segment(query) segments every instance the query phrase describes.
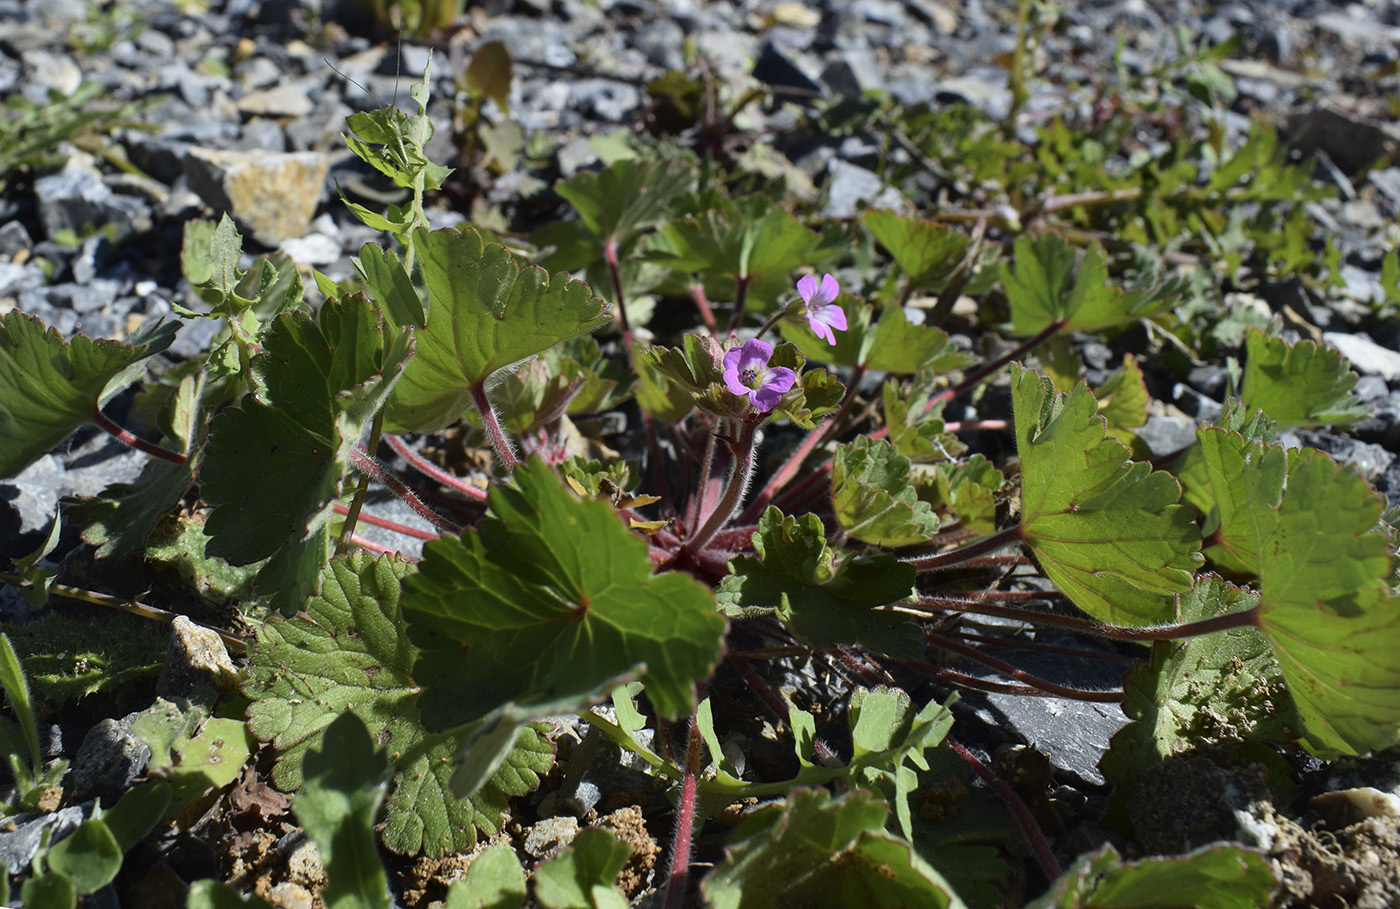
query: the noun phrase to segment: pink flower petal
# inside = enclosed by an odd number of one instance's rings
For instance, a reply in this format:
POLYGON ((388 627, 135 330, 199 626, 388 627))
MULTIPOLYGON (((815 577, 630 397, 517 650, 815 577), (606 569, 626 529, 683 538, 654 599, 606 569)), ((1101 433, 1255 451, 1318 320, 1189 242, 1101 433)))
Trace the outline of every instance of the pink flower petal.
POLYGON ((818 287, 816 279, 812 275, 807 275, 798 280, 797 286, 797 290, 799 294, 805 302, 810 304, 813 295, 817 293, 818 287))
MULTIPOLYGON (((820 292, 817 296, 817 300, 823 304, 832 303, 839 295, 840 290, 838 281, 829 273, 823 276, 820 288, 820 292)), ((809 304, 813 301, 808 300, 809 304)))

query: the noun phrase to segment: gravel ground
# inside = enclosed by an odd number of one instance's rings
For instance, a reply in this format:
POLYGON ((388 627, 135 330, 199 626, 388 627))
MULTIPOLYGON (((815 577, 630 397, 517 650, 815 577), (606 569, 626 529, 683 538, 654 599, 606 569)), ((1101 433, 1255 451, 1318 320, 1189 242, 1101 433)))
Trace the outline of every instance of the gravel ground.
MULTIPOLYGON (((564 211, 550 186, 600 163, 598 136, 643 125, 649 112, 645 81, 685 65, 689 42, 724 84, 770 86, 772 99, 746 109, 737 141, 777 148, 809 182, 828 218, 848 218, 870 204, 932 209, 939 187, 920 200, 892 198, 873 169, 884 136, 826 136, 792 130, 804 105, 879 90, 907 105, 969 103, 997 118, 1013 107, 1004 58, 1016 44, 1015 3, 863 0, 812 4, 686 0, 519 0, 473 4, 461 28, 428 41, 385 41, 346 4, 226 2, 187 4, 130 0, 98 16, 84 0, 0 0, 0 94, 42 103, 51 90, 68 95, 83 82, 99 83, 98 104, 168 98, 138 115, 147 126, 117 130, 113 145, 65 150, 67 164, 32 181, 15 181, 0 194, 0 313, 16 306, 68 334, 119 337, 141 322, 196 303, 180 274, 179 253, 184 222, 229 209, 254 249, 282 251, 298 264, 340 279, 351 275, 350 256, 379 236, 360 225, 339 201, 337 187, 373 209, 386 190, 340 141, 346 115, 393 100, 406 107, 409 82, 431 62, 435 160, 453 160, 453 72, 485 41, 504 41, 515 63, 509 114, 538 153, 495 180, 463 180, 437 201, 435 227, 473 219, 527 231, 564 211), (268 193, 289 201, 269 207, 268 193)), ((1368 318, 1370 300, 1380 298, 1382 257, 1397 246, 1400 178, 1396 93, 1400 61, 1400 2, 1157 3, 1109 0, 1067 5, 1034 52, 1037 76, 1022 116, 1027 127, 1045 112, 1085 102, 1080 85, 1107 77, 1117 64, 1134 73, 1173 53, 1175 30, 1212 46, 1239 35, 1241 46, 1220 65, 1239 90, 1224 119, 1226 142, 1241 142, 1254 116, 1280 124, 1293 147, 1318 159, 1316 178, 1337 191, 1310 211, 1342 253, 1344 287, 1324 296, 1293 283, 1260 290, 1267 306, 1297 314, 1302 330, 1342 348, 1362 377, 1356 392, 1376 413, 1348 434, 1295 432, 1290 440, 1358 464, 1395 505, 1400 499, 1400 327, 1368 318)), ((969 698, 968 711, 986 725, 971 740, 986 749, 1026 741, 1046 751, 1077 804, 1104 797, 1096 759, 1124 718, 1117 708, 993 696, 969 698)), ((98 433, 86 432, 0 489, 0 538, 14 554, 34 546, 61 496, 96 494, 106 483, 133 480, 144 460, 98 433)), ((1225 369, 1216 365, 1181 379, 1162 373, 1148 379, 1172 407, 1148 428, 1163 451, 1172 449, 1195 417, 1219 406, 1225 369)), ((214 324, 186 324, 171 355, 201 351, 214 324)))

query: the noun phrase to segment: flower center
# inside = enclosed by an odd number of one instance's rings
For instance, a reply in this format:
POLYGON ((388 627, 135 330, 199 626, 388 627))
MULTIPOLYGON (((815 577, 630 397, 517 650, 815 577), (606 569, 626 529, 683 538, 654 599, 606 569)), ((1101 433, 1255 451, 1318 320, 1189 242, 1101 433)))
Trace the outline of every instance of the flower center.
POLYGON ((746 386, 753 388, 758 378, 758 372, 754 369, 744 369, 739 372, 739 381, 746 386))

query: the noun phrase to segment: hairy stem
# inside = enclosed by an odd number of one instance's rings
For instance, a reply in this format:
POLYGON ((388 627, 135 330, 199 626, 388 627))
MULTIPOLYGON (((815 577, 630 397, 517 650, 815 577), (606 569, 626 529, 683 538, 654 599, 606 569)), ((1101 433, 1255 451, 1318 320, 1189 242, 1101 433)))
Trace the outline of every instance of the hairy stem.
MULTIPOLYGON (((363 472, 350 505, 345 512, 345 517, 336 550, 341 555, 348 551, 367 494, 371 476, 363 472)), ((367 452, 377 451, 383 424, 383 410, 378 410, 372 420, 370 433, 365 446, 367 452)))
POLYGON ((696 820, 697 790, 700 768, 702 740, 696 716, 692 711, 689 726, 685 767, 676 818, 676 831, 672 851, 664 904, 667 909, 683 909, 685 902, 694 828, 696 820))
POLYGON ((455 534, 461 533, 461 527, 438 514, 421 501, 415 493, 383 467, 380 463, 361 448, 357 446, 350 450, 349 460, 352 465, 380 482, 403 501, 416 513, 442 531, 455 534))
POLYGON ((1007 805, 1012 812, 1026 837, 1047 879, 1053 883, 1061 876, 1061 869, 1043 833, 1025 803, 1014 790, 962 745, 954 739, 945 739, 951 750, 969 765, 975 774, 987 784, 1007 805))
POLYGON ((484 503, 488 497, 487 492, 438 467, 412 450, 399 436, 389 434, 384 437, 391 448, 407 462, 409 466, 449 488, 484 503))
MULTIPOLYGON (((1121 703, 1125 696, 1122 690, 1102 691, 1082 689, 1061 685, 1024 671, 1007 662, 988 655, 971 646, 933 632, 925 633, 925 641, 944 649, 976 661, 1045 695, 1098 703, 1121 703)), ((917 668, 933 668, 926 664, 920 663, 917 668)))
POLYGON ((515 456, 512 444, 500 424, 493 406, 490 402, 483 384, 479 382, 473 384, 470 390, 475 405, 481 418, 484 429, 493 448, 507 473, 512 473, 519 463, 515 456))
POLYGON ((186 454, 168 449, 139 438, 110 420, 94 405, 90 417, 93 423, 125 445, 157 458, 181 465, 185 464, 188 459, 186 454))
POLYGON ((713 312, 708 300, 703 283, 698 282, 691 287, 691 294, 703 323, 711 336, 717 336, 717 323, 713 312))
POLYGON ((633 337, 627 314, 624 293, 616 247, 614 238, 608 237, 604 244, 604 258, 609 270, 616 304, 619 326, 623 334, 625 348, 629 361, 635 372, 635 364, 633 360, 633 337))
POLYGON ((701 551, 732 517, 740 502, 751 477, 755 460, 754 451, 755 425, 743 421, 740 425, 738 437, 732 445, 734 461, 728 483, 719 502, 701 527, 684 545, 678 555, 683 563, 688 561, 701 551))
POLYGON ((1148 626, 1117 626, 1100 623, 1093 620, 1013 607, 1003 607, 977 601, 974 597, 965 602, 944 597, 934 598, 918 598, 910 605, 938 612, 960 612, 1021 620, 1029 623, 1083 632, 1110 639, 1133 642, 1173 641, 1235 628, 1259 626, 1259 611, 1256 607, 1196 621, 1148 626))
POLYGON ((1023 538, 1024 532, 1020 523, 985 537, 974 543, 947 552, 926 556, 908 558, 900 560, 912 565, 920 572, 937 570, 960 565, 968 560, 988 554, 1018 542, 1023 538))
MULTIPOLYGON (((378 517, 367 512, 362 511, 359 516, 359 520, 366 524, 395 532, 413 538, 426 541, 437 539, 439 535, 435 533, 408 526, 394 521, 378 517)), ((346 506, 335 504, 332 509, 336 514, 347 515, 349 510, 346 506)))

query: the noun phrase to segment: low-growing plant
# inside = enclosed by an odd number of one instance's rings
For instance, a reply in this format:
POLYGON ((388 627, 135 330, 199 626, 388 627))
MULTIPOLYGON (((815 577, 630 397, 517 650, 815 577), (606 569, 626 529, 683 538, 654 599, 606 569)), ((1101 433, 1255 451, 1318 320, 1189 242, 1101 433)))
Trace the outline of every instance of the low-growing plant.
MULTIPOLYGON (((471 227, 432 230, 424 196, 448 176, 425 156, 427 81, 414 89, 418 115, 388 110, 351 117, 349 148, 412 194, 385 214, 350 208, 392 241, 362 249, 354 286, 314 276, 323 304, 308 306, 299 277, 266 261, 240 273, 241 240, 232 221, 190 225, 183 262, 193 284, 224 329, 206 354, 141 391, 160 418, 145 438, 113 425, 101 412, 172 339, 175 325, 148 325, 124 342, 63 337, 22 312, 0 316, 0 474, 12 477, 90 420, 154 458, 138 482, 106 491, 90 542, 135 555, 176 506, 202 513, 206 557, 255 570, 247 729, 277 752, 274 776, 327 861, 329 905, 387 905, 368 827, 381 817, 378 841, 395 853, 459 851, 498 829, 510 798, 532 790, 554 761, 543 719, 573 713, 639 759, 675 794, 675 835, 663 883, 668 907, 689 899, 694 830, 732 806, 770 800, 744 815, 699 891, 712 906, 836 904, 962 905, 961 893, 985 898, 1001 860, 949 861, 969 846, 921 816, 930 787, 957 774, 977 776, 1002 797, 1043 873, 1041 906, 1148 905, 1164 887, 1223 906, 1266 902, 1277 881, 1260 853, 1223 843, 1183 856, 1127 862, 1109 846, 1081 857, 1067 873, 1021 797, 952 736, 955 695, 918 702, 895 679, 914 677, 958 688, 1121 704, 1132 719, 1103 759, 1126 793, 1144 770, 1196 748, 1208 722, 1214 742, 1335 757, 1373 754, 1400 742, 1400 611, 1391 588, 1394 542, 1378 493, 1351 467, 1276 442, 1280 429, 1347 424, 1363 416, 1346 363, 1330 348, 1250 330, 1224 413, 1179 452, 1148 459, 1137 436, 1151 400, 1134 358, 1090 389, 1065 339, 1144 326, 1170 335, 1188 285, 1140 270, 1124 281, 1121 260, 1068 228, 1097 201, 1049 206, 1058 182, 1100 179, 1053 166, 1013 191, 994 252, 989 216, 938 221, 872 209, 847 225, 816 225, 761 194, 734 198, 685 160, 625 159, 556 187, 575 215, 510 248, 471 227), (1112 691, 1042 679, 989 653, 994 643, 946 619, 972 614, 1153 648, 1112 691), (741 767, 732 718, 714 706, 721 665, 792 740, 788 775, 741 767), (755 665, 781 656, 827 665, 852 681, 842 722, 820 721, 755 665), (424 456, 413 440, 466 425, 489 456, 480 477, 459 476, 424 456), (997 355, 973 353, 943 328, 967 297, 1011 341, 997 355), (371 482, 398 496, 433 529, 397 526, 364 508, 371 482), (584 415, 617 411, 638 431, 615 451, 579 430, 584 415), (1017 451, 1015 469, 967 452, 959 432, 1005 432, 1017 451), (403 557, 356 534, 367 522, 425 540, 419 560, 403 557), (985 420, 951 419, 949 404, 978 396, 1005 406, 985 420), (865 279, 838 278, 856 241, 870 253, 865 279), (599 346, 586 336, 612 327, 618 339, 599 346)), ((1149 188, 1099 201, 1147 206, 1138 225, 1162 225, 1172 205, 1220 205, 1248 171, 1294 180, 1262 132, 1210 176, 1181 171, 1176 195, 1149 188)), ((589 835, 529 879, 541 905, 618 905, 613 879, 627 854, 609 838, 589 835)), ((498 850, 454 890, 448 905, 523 903, 526 872, 498 850)), ((229 893, 201 885, 190 905, 226 905, 229 893)), ((1006 137, 968 131, 963 138, 1015 153, 1006 137)), ((6 577, 22 589, 46 582, 27 568, 6 577)), ((1062 144, 1053 125, 1044 130, 1046 157, 1062 144)), ((188 743, 201 725, 172 719, 188 743)))

